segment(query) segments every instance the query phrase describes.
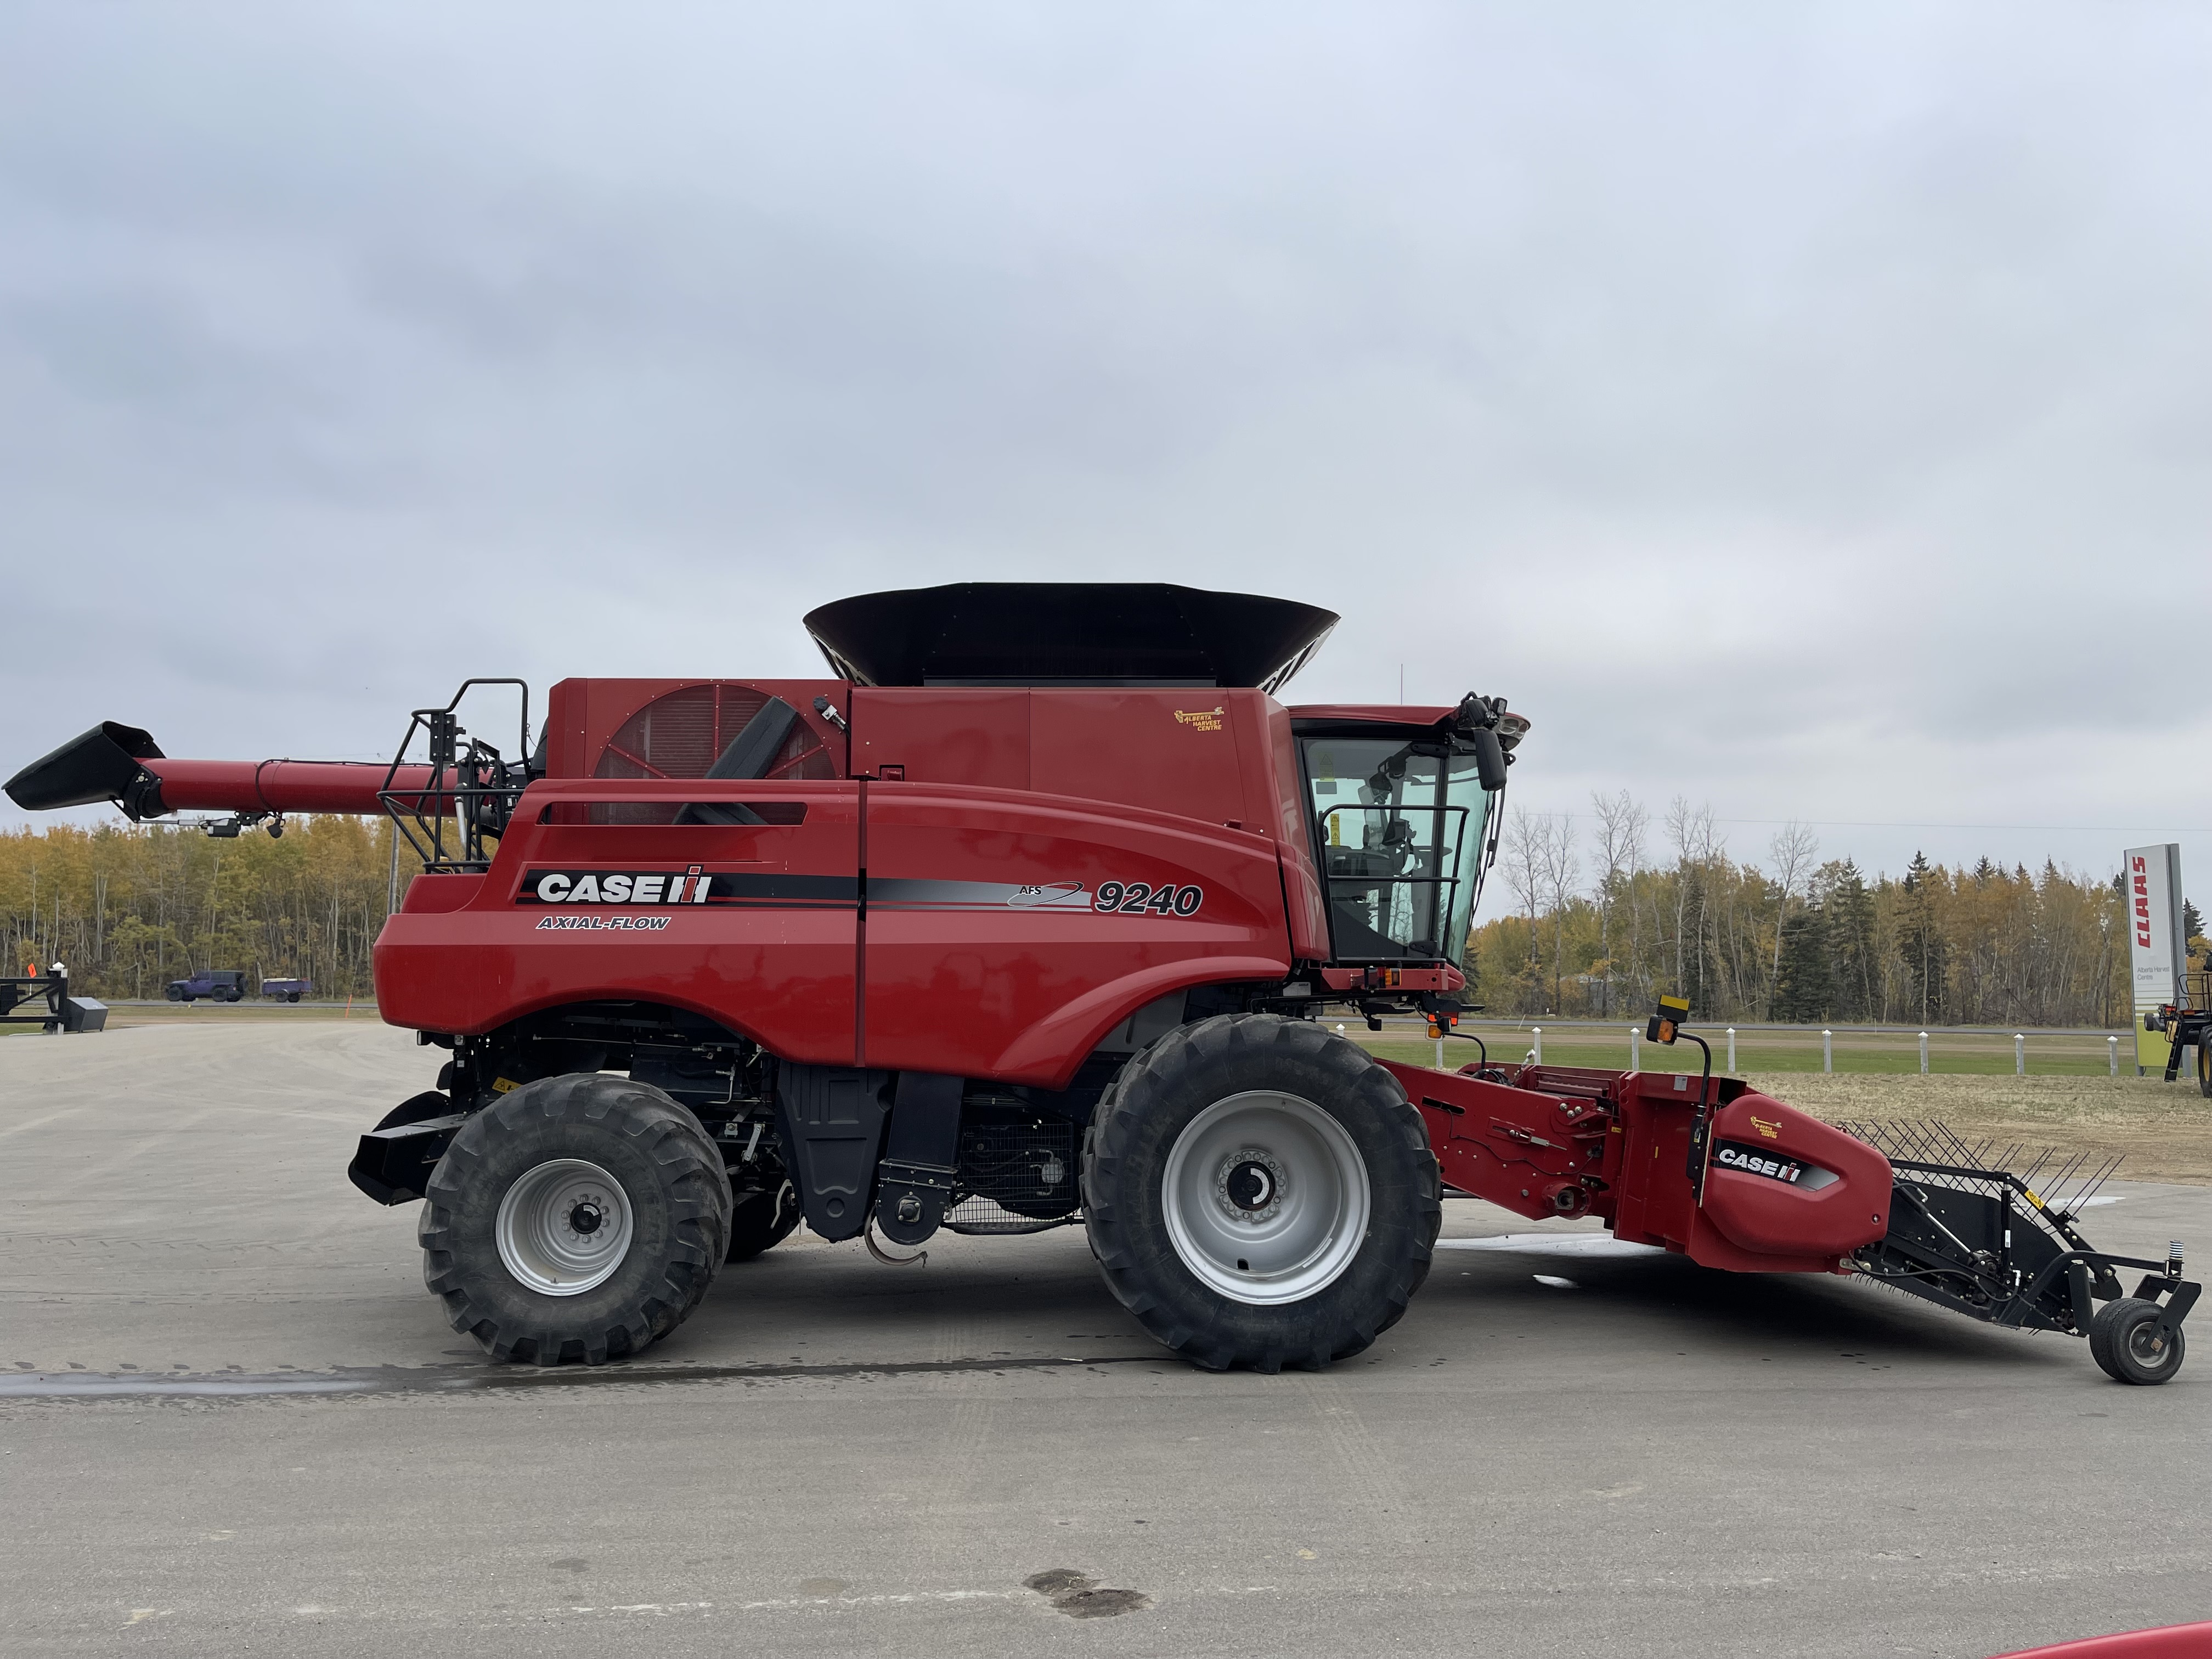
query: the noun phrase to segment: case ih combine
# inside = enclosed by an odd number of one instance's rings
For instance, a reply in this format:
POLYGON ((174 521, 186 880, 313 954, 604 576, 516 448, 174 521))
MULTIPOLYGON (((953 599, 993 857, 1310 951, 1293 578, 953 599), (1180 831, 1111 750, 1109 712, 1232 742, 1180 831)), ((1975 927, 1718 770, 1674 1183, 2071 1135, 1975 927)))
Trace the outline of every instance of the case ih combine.
MULTIPOLYGON (((248 824, 291 813, 390 811, 425 860, 375 949, 380 1012, 447 1054, 434 1082, 363 1136, 350 1178, 379 1202, 422 1200, 426 1279, 454 1324, 502 1360, 598 1363, 635 1353, 687 1317, 720 1267, 770 1249, 801 1219, 823 1237, 912 1249, 939 1229, 1006 1234, 1081 1221, 1112 1291, 1157 1339, 1204 1367, 1319 1366, 1363 1349, 1401 1316, 1427 1273, 1447 1188, 1535 1218, 1596 1216, 1616 1233, 1727 1271, 1858 1273, 1995 1324, 2083 1334, 2107 1373, 2141 1384, 2173 1376, 2197 1290, 2181 1265, 2102 1255, 2022 1179, 1931 1134, 1884 1150, 1701 1066, 1696 1076, 1477 1062, 1455 1072, 1374 1060, 1321 1017, 1423 1013, 1442 1031, 1460 1011, 1462 954, 1522 719, 1474 694, 1452 707, 1282 706, 1274 696, 1337 620, 1308 605, 1164 586, 964 585, 844 599, 805 619, 836 676, 820 680, 566 680, 534 744, 520 682, 476 682, 410 726, 427 759, 385 766, 170 760, 138 729, 106 724, 17 774, 8 793, 30 810, 113 800, 134 820, 212 809, 248 824), (515 749, 505 753, 458 724, 462 696, 509 686, 523 704, 515 749)), ((1652 1024, 1671 1041, 1679 1004, 1652 1024)))

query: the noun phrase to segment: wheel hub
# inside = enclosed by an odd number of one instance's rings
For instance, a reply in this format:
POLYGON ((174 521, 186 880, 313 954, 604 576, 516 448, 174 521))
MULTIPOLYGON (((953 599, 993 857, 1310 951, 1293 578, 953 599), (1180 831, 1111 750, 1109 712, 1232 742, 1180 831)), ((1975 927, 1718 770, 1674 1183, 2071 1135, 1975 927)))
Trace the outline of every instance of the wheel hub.
POLYGON ((504 1266, 520 1285, 541 1294, 559 1297, 579 1295, 605 1283, 622 1265, 632 1239, 632 1212, 623 1188, 605 1169, 582 1159, 558 1158, 538 1164, 517 1178, 502 1198, 495 1224, 495 1238, 504 1266))
POLYGON ((1276 1091, 1254 1091, 1219 1099, 1192 1118, 1171 1146, 1161 1176, 1162 1219, 1183 1266, 1211 1291, 1248 1305, 1272 1305, 1303 1300, 1332 1284, 1351 1264, 1365 1237, 1370 1202, 1367 1170, 1351 1134, 1332 1115, 1311 1101, 1276 1091))
POLYGON ((1217 1193, 1227 1214, 1235 1221, 1255 1224, 1271 1219, 1282 1211, 1285 1183, 1279 1163, 1263 1149, 1247 1147, 1233 1152, 1224 1161, 1216 1183, 1217 1193))

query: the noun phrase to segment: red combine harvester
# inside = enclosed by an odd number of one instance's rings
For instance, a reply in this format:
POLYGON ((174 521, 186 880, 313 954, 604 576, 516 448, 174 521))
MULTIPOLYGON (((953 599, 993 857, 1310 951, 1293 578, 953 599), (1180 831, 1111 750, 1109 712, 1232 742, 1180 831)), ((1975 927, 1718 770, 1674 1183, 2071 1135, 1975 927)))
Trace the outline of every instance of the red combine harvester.
MULTIPOLYGON (((380 1203, 422 1200, 426 1279, 455 1326, 502 1360, 598 1363, 635 1353, 687 1317, 720 1267, 770 1249, 802 1219, 820 1236, 912 1249, 938 1231, 1011 1234, 1082 1222, 1112 1291, 1159 1341, 1206 1368, 1317 1366, 1362 1350, 1401 1316, 1428 1271, 1445 1190, 1479 1195, 1527 1218, 1598 1217, 1616 1233, 1728 1271, 1859 1273, 1999 1325, 2086 1334, 2103 1369, 2131 1383, 2173 1376, 2197 1290, 2181 1266, 2095 1252, 2063 1209, 1935 1133, 1884 1149, 1711 1073, 1621 1073, 1480 1061, 1455 1072, 1375 1060, 1319 1017, 1421 1013, 1443 1035, 1462 1011, 1462 955, 1522 719, 1480 695, 1449 707, 1282 706, 1274 697, 1337 618, 1284 600, 1155 585, 971 585, 847 599, 805 618, 837 678, 808 681, 571 680, 557 684, 535 747, 520 681, 471 681, 446 708, 417 712, 399 754, 426 743, 421 764, 172 761, 139 729, 105 724, 23 770, 7 789, 27 810, 113 801, 136 820, 187 809, 235 813, 224 832, 295 812, 391 812, 425 861, 375 948, 380 1012, 450 1054, 435 1082, 363 1136, 350 1178, 380 1203), (459 726, 462 697, 519 694, 518 744, 509 755, 459 726)), ((1658 1041, 1674 1037, 1679 1003, 1653 1019, 1658 1041)))

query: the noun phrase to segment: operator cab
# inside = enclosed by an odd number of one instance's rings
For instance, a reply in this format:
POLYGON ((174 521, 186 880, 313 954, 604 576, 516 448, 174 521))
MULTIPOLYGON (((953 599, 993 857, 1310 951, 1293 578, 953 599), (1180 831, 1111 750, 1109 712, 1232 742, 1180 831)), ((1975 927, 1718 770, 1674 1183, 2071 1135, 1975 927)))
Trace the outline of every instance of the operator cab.
POLYGON ((1498 799, 1504 783, 1504 750, 1526 729, 1526 722, 1472 696, 1456 708, 1303 708, 1292 710, 1309 828, 1326 894, 1333 963, 1363 966, 1447 963, 1462 969, 1480 884, 1495 851, 1498 799))

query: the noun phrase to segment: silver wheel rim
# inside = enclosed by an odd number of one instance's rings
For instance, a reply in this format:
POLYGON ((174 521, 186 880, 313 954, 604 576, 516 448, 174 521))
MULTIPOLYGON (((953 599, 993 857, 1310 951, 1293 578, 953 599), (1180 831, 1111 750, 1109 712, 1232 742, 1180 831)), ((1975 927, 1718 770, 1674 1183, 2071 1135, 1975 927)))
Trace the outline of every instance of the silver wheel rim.
POLYGON ((1369 1178, 1352 1138, 1330 1114, 1303 1097, 1274 1091, 1250 1091, 1217 1101, 1192 1120, 1170 1148, 1163 1178, 1163 1209, 1170 1239, 1181 1261, 1206 1287, 1248 1305, 1273 1305, 1301 1300, 1327 1287, 1346 1270, 1364 1240, 1370 1212, 1369 1178))
POLYGON ((2146 1320, 2138 1324, 2128 1333, 2127 1346, 2130 1356, 2148 1370, 2161 1370, 2168 1359, 2169 1342, 2153 1320, 2146 1320))
POLYGON ((597 1287, 615 1273, 625 1257, 633 1235, 632 1212, 623 1189, 605 1170, 587 1161, 564 1158, 539 1164, 519 1176, 501 1200, 495 1222, 495 1240, 503 1263, 515 1280, 533 1291, 556 1297, 575 1296, 597 1287))

